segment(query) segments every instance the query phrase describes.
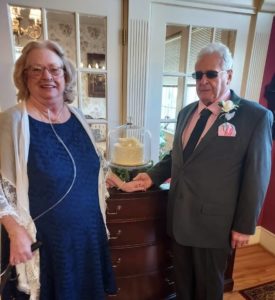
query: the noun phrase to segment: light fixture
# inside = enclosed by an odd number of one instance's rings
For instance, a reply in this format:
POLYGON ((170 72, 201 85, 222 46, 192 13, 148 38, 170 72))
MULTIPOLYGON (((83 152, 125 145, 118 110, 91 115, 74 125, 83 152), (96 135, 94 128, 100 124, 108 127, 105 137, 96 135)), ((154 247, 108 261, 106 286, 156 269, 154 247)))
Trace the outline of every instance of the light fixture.
POLYGON ((32 9, 24 8, 20 7, 10 6, 10 9, 12 21, 12 25, 13 33, 18 37, 25 36, 27 37, 35 40, 40 38, 42 32, 41 23, 41 10, 39 9, 32 9))

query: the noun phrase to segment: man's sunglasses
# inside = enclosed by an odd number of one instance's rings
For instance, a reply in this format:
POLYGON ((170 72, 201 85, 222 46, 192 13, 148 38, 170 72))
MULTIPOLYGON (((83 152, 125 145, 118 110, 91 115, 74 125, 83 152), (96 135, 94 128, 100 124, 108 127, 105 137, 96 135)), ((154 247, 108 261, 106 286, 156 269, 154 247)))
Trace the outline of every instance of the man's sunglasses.
POLYGON ((205 72, 199 71, 195 71, 197 72, 192 73, 192 78, 197 80, 201 80, 204 74, 205 74, 208 79, 212 79, 217 77, 219 73, 224 72, 226 72, 226 70, 217 71, 213 70, 210 70, 205 72))

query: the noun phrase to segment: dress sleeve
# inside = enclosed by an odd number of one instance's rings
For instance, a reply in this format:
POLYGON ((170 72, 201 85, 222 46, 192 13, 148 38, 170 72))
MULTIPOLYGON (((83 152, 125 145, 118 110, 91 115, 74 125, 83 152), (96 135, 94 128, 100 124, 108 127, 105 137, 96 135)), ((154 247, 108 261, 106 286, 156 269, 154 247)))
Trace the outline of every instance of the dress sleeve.
POLYGON ((15 207, 16 207, 16 190, 14 186, 8 181, 4 179, 3 178, 1 174, 0 175, 0 218, 7 215, 11 215, 18 219, 18 215, 17 215, 15 207))

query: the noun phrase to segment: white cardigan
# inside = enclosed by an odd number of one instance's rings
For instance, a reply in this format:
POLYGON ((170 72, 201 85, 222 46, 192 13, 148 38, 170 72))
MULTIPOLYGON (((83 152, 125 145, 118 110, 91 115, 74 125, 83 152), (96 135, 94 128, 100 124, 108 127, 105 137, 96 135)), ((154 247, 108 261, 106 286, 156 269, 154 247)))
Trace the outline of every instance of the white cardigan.
MULTIPOLYGON (((28 114, 26 109, 25 100, 15 106, 0 114, 0 208, 0 218, 6 215, 11 215, 21 225, 25 227, 34 242, 36 238, 36 230, 35 225, 30 215, 29 209, 28 186, 27 165, 30 140, 29 123, 28 114)), ((18 279, 19 281, 18 289, 26 293, 30 294, 30 300, 35 300, 39 299, 39 290, 40 286, 39 279, 39 251, 36 251, 32 260, 25 263, 20 264, 16 266, 17 271, 20 275, 18 279)), ((108 169, 103 156, 97 148, 89 126, 80 111, 74 107, 68 106, 70 110, 78 119, 89 136, 91 141, 95 148, 100 160, 100 167, 98 183, 98 192, 101 212, 106 225, 106 217, 105 213, 106 207, 106 199, 109 195, 106 187, 105 180, 104 171, 108 169)))

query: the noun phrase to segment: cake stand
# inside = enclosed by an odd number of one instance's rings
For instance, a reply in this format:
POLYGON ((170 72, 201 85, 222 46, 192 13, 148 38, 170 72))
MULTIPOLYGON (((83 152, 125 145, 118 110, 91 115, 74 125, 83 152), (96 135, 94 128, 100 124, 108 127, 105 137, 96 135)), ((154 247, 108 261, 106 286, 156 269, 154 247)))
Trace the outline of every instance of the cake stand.
POLYGON ((120 179, 126 182, 130 181, 139 173, 145 172, 153 166, 153 161, 150 160, 148 163, 142 165, 134 166, 127 166, 115 164, 111 162, 109 162, 109 167, 111 168, 112 172, 116 174, 120 179))
POLYGON ((107 160, 112 171, 117 175, 124 181, 129 181, 133 179, 138 173, 144 172, 150 168, 153 164, 151 160, 151 136, 150 132, 146 129, 135 125, 129 122, 112 130, 108 134, 107 160))

